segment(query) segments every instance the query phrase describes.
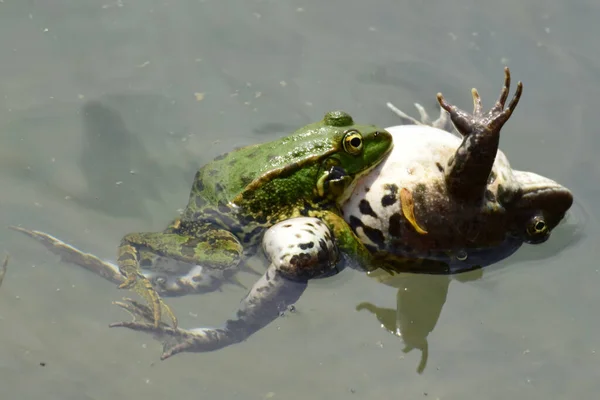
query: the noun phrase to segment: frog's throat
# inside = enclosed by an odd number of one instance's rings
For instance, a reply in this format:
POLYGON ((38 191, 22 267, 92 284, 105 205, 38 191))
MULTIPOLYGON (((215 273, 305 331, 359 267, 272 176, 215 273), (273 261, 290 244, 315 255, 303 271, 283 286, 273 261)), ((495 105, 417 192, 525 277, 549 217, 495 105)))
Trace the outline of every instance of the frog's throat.
POLYGON ((352 194, 359 180, 363 177, 368 174, 385 160, 391 152, 393 148, 393 143, 386 152, 381 155, 381 158, 377 162, 361 171, 357 172, 354 176, 351 182, 347 187, 341 196, 337 200, 338 207, 342 207, 348 200, 352 194))

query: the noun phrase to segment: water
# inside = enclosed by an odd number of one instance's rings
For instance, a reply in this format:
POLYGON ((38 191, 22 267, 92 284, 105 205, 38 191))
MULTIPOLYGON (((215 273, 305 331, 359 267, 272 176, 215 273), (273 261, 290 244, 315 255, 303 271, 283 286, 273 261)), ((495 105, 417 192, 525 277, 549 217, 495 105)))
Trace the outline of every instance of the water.
MULTIPOLYGON (((112 259, 121 236, 130 231, 160 230, 185 203, 195 168, 232 147, 269 140, 319 118, 328 109, 346 109, 358 120, 393 126, 398 120, 384 107, 387 100, 410 112, 415 100, 436 111, 435 92, 462 107, 470 108, 470 87, 478 88, 487 107, 496 99, 505 63, 525 86, 522 102, 503 131, 501 147, 516 168, 544 174, 573 189, 576 203, 566 221, 543 246, 528 246, 468 282, 408 281, 429 294, 409 307, 416 317, 435 320, 436 302, 444 306, 429 339, 429 360, 423 375, 415 372, 421 358, 418 349, 404 354, 402 340, 386 332, 372 314, 354 309, 362 301, 389 308, 396 306, 396 290, 352 271, 312 284, 297 305, 298 313, 288 315, 241 344, 210 354, 184 354, 159 363, 160 345, 148 336, 106 327, 108 323, 129 317, 109 302, 126 295, 107 282, 58 259, 36 243, 12 231, 0 230, 0 244, 12 257, 0 294, 0 381, 5 399, 209 398, 276 399, 398 398, 501 399, 595 398, 600 387, 600 352, 598 216, 600 136, 596 135, 596 101, 600 93, 600 52, 596 36, 600 5, 584 0, 486 3, 466 1, 250 1, 58 0, 52 2, 3 0, 0 4, 0 133, 1 226, 16 224, 49 232, 95 255, 112 259)), ((234 311, 245 290, 231 285, 220 293, 169 300, 185 327, 219 324, 234 311)), ((240 279, 249 286, 255 277, 242 273, 240 279)))

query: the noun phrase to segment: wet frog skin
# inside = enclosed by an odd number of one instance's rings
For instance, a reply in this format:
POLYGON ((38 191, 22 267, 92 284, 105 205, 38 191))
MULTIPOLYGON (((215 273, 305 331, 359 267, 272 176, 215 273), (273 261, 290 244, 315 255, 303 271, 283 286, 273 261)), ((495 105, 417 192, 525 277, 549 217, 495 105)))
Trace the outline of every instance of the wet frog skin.
POLYGON ((393 134, 395 146, 386 159, 368 174, 360 178, 351 196, 342 208, 345 219, 371 251, 410 257, 435 259, 469 266, 469 254, 481 249, 503 246, 510 242, 515 250, 523 243, 543 243, 565 215, 573 203, 573 195, 567 188, 548 178, 531 172, 513 170, 504 152, 498 149, 501 128, 515 110, 522 92, 522 83, 518 83, 516 92, 509 105, 505 108, 510 86, 510 71, 506 67, 504 85, 499 98, 490 111, 484 113, 478 91, 473 89, 474 112, 470 114, 448 103, 440 93, 437 97, 441 107, 440 117, 432 123, 423 108, 417 104, 422 120, 417 121, 388 104, 407 124, 386 128, 393 134))
MULTIPOLYGON (((390 133, 371 125, 356 125, 351 116, 342 111, 333 111, 326 114, 323 120, 306 126, 286 137, 271 142, 245 147, 220 156, 200 169, 195 177, 187 206, 181 216, 172 222, 164 232, 130 233, 123 238, 118 251, 117 267, 124 281, 103 263, 98 273, 120 282, 119 288, 131 288, 149 303, 154 317, 154 325, 158 326, 164 313, 170 316, 175 327, 177 323, 175 316, 158 294, 180 295, 212 288, 229 273, 233 272, 243 258, 254 252, 266 229, 280 221, 299 216, 317 217, 330 228, 336 238, 339 249, 367 263, 371 255, 358 240, 339 215, 338 198, 349 190, 355 177, 366 172, 380 162, 393 146, 390 133)), ((317 268, 328 268, 336 263, 337 259, 332 259, 317 268)), ((297 269, 289 274, 315 274, 297 269)))
MULTIPOLYGON (((130 299, 116 303, 134 316, 134 321, 115 323, 112 327, 123 327, 152 334, 164 344, 163 359, 181 352, 203 352, 215 350, 244 340, 271 322, 290 305, 295 303, 307 286, 309 279, 328 276, 335 273, 345 266, 347 260, 344 254, 360 254, 351 247, 355 245, 352 231, 337 228, 346 224, 342 219, 329 220, 308 215, 284 219, 268 228, 262 236, 262 250, 269 264, 267 271, 255 284, 243 300, 234 316, 218 328, 204 328, 184 329, 171 327, 161 321, 157 327, 153 308, 130 299)), ((404 248, 393 247, 391 239, 400 240, 382 233, 387 245, 380 248, 373 248, 373 242, 362 228, 354 226, 357 236, 372 248, 376 258, 361 265, 374 278, 397 287, 407 287, 406 279, 394 284, 389 273, 364 267, 368 265, 378 265, 387 256, 391 256, 398 271, 410 271, 427 272, 431 269, 440 272, 439 265, 448 266, 448 256, 446 252, 441 252, 446 258, 443 263, 438 263, 400 257, 404 248)), ((334 170, 322 180, 325 186, 337 193, 348 192, 338 196, 336 201, 347 206, 352 202, 353 196, 347 203, 348 194, 367 193, 361 185, 369 179, 374 178, 373 186, 402 183, 404 164, 389 164, 383 175, 382 168, 375 167, 360 178, 356 188, 343 183, 344 171, 334 170)), ((119 284, 124 279, 116 267, 75 249, 45 233, 17 228, 37 239, 53 251, 75 263, 90 269, 119 284)), ((386 201, 407 215, 406 226, 412 230, 421 230, 418 237, 424 240, 435 231, 423 223, 414 198, 410 192, 403 202, 397 195, 395 203, 389 201, 392 197, 385 197, 386 201)), ((470 251, 467 261, 482 265, 505 257, 515 250, 513 244, 520 245, 519 238, 510 234, 511 240, 503 243, 501 255, 496 251, 496 247, 485 249, 480 247, 491 242, 476 243, 477 248, 470 251)), ((413 338, 407 343, 407 350, 418 348, 423 350, 424 354, 419 370, 424 369, 426 362, 426 335, 435 325, 435 321, 424 321, 418 335, 402 335, 413 338)), ((398 325, 388 324, 390 330, 407 330, 406 320, 416 319, 407 310, 406 292, 401 296, 399 291, 397 317, 398 325)), ((391 312, 366 303, 361 303, 358 308, 375 312, 380 317, 391 312)), ((452 155, 462 142, 447 132, 438 129, 443 135, 451 138, 452 155)), ((386 222, 385 214, 379 212, 373 220, 383 226, 386 222)), ((434 125, 449 124, 448 114, 444 114, 434 125)), ((495 115, 501 113, 506 100, 507 92, 501 105, 496 107, 495 115)), ((417 130, 408 136, 417 141, 415 134, 422 134, 424 130, 417 130)), ((439 141, 433 140, 429 151, 441 145, 439 141)), ((394 149, 384 162, 396 159, 394 149)), ((345 213, 346 221, 352 223, 352 213, 345 213)), ((429 128, 407 117, 420 128, 429 128)), ((419 298, 420 293, 411 291, 411 297, 419 298)), ((180 276, 175 273, 171 276, 164 272, 169 279, 180 276)), ((445 294, 439 303, 440 311, 445 299, 445 294)), ((371 205, 374 211, 379 211, 374 201, 371 205)), ((430 182, 428 175, 424 175, 425 183, 430 182)), ((449 261, 463 263, 455 257, 449 261)), ((392 129, 412 128, 406 125, 392 129)), ((428 252, 437 248, 425 247, 428 252)), ((463 236, 454 240, 467 240, 463 236)), ((427 151, 419 155, 426 157, 427 151)), ((414 158, 418 154, 408 154, 414 158)), ((446 250, 443 245, 438 250, 446 250)), ((364 206, 359 211, 366 210, 364 206)))

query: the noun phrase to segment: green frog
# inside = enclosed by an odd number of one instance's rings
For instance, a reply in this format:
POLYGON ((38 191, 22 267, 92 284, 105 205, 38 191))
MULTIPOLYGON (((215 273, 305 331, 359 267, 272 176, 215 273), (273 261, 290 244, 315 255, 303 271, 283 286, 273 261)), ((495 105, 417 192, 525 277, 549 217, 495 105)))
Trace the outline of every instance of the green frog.
MULTIPOLYGON (((385 130, 372 125, 356 125, 351 116, 341 110, 327 113, 321 121, 307 125, 288 136, 271 142, 243 147, 217 157, 198 171, 194 179, 188 203, 183 213, 162 232, 132 233, 124 236, 118 250, 117 267, 124 280, 120 280, 114 272, 98 271, 102 276, 110 275, 120 282, 119 288, 131 288, 148 302, 152 311, 154 325, 159 326, 162 316, 167 314, 176 328, 177 319, 160 297, 161 292, 173 296, 202 291, 200 287, 211 287, 234 271, 243 258, 254 253, 266 229, 277 223, 294 217, 307 216, 318 218, 331 232, 336 239, 339 250, 367 263, 370 254, 339 215, 338 198, 348 191, 354 179, 377 165, 392 148, 391 135, 385 130)), ((300 264, 294 259, 277 268, 290 276, 319 275, 333 268, 337 259, 319 260, 318 265, 300 264)))

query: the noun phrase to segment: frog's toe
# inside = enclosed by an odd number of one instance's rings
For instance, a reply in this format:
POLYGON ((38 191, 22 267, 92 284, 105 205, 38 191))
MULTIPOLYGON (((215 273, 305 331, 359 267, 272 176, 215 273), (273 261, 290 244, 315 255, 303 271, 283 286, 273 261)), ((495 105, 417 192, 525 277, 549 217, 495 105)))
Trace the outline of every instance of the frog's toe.
POLYGON ((133 321, 126 321, 109 324, 109 328, 122 327, 132 330, 151 334, 156 339, 163 343, 163 353, 160 358, 163 360, 181 352, 205 352, 217 349, 240 340, 231 330, 223 329, 201 328, 190 330, 175 328, 171 327, 165 323, 160 322, 158 326, 154 323, 153 310, 149 307, 134 300, 125 298, 123 302, 114 302, 114 304, 124 309, 133 317, 133 321))
POLYGON ((163 315, 168 316, 172 322, 173 327, 177 327, 177 319, 168 305, 161 298, 149 279, 140 274, 128 288, 134 291, 148 303, 149 307, 152 311, 154 326, 158 327, 160 325, 163 315))

